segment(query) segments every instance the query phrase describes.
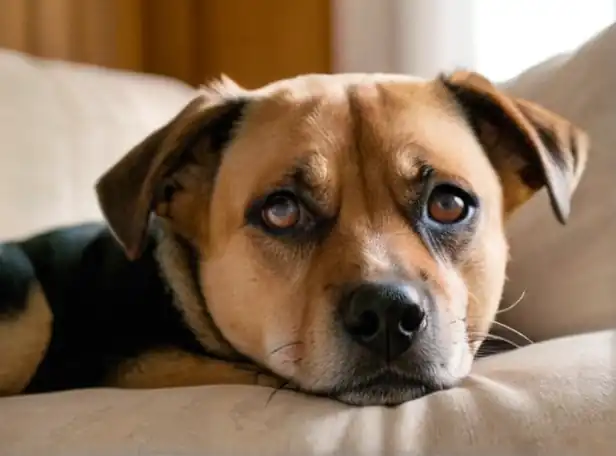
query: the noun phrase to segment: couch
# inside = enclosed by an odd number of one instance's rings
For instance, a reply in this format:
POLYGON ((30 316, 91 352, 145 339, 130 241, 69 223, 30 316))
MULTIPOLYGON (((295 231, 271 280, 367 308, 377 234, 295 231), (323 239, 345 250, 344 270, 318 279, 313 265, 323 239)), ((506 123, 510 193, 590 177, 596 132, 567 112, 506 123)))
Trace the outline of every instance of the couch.
MULTIPOLYGON (((589 131, 594 141, 588 171, 574 200, 572 218, 566 227, 559 226, 552 218, 544 193, 537 196, 510 221, 512 259, 501 320, 539 342, 525 347, 479 360, 463 385, 392 408, 354 408, 324 399, 280 391, 270 401, 271 390, 255 386, 218 386, 135 391, 96 389, 0 399, 0 456, 87 456, 360 455, 495 456, 518 455, 616 455, 616 244, 616 152, 616 26, 606 30, 578 50, 551 59, 502 84, 504 89, 541 103, 571 118, 589 131)), ((9 51, 0 51, 0 239, 27 235, 47 227, 101 218, 92 190, 93 179, 137 141, 172 116, 194 93, 192 88, 170 79, 37 59, 9 51)))

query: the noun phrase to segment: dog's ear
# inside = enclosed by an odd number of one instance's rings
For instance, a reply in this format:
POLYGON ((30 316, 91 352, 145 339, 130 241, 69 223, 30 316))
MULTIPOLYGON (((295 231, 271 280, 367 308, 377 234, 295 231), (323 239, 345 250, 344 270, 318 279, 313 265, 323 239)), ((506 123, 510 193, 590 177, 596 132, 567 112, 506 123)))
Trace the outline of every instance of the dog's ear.
POLYGON ((221 97, 213 101, 211 94, 203 93, 192 101, 173 119, 143 140, 131 150, 99 179, 96 185, 96 191, 101 210, 110 228, 130 259, 137 259, 142 252, 149 222, 152 211, 162 215, 173 194, 181 185, 173 176, 189 163, 208 163, 214 166, 218 163, 221 151, 231 138, 232 132, 241 116, 247 103, 246 99, 237 98, 226 101, 221 97))
POLYGON ((505 211, 509 215, 543 186, 547 186, 552 206, 559 221, 564 224, 569 216, 571 198, 586 165, 589 141, 585 133, 565 119, 531 102, 509 96, 499 90, 481 75, 471 72, 459 71, 440 79, 454 96, 483 146, 500 177, 503 186, 505 211))

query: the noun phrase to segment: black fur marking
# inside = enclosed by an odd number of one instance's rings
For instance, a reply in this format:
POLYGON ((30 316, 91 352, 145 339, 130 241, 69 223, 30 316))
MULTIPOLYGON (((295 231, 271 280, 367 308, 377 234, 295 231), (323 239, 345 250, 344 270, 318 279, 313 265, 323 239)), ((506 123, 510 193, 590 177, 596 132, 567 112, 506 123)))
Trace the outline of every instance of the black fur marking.
MULTIPOLYGON (((9 266, 2 265, 2 278, 6 279, 8 271, 26 281, 32 280, 32 274, 15 272, 23 259, 14 249, 20 249, 29 259, 44 290, 54 317, 52 337, 49 348, 26 392, 38 392, 100 386, 108 375, 121 363, 149 350, 160 348, 175 348, 197 354, 205 354, 192 332, 186 327, 179 312, 173 305, 173 297, 162 279, 153 254, 154 242, 151 233, 143 255, 135 261, 129 261, 112 235, 102 224, 87 224, 51 231, 18 243, 2 247, 13 251, 9 266)), ((23 284, 15 295, 21 297, 25 293, 23 284)), ((7 305, 3 295, 0 308, 7 305)))
MULTIPOLYGON (((554 133, 550 131, 543 128, 537 128, 537 131, 540 138, 549 154, 553 158, 554 162, 562 172, 567 172, 568 168, 567 162, 564 160, 563 156, 560 152, 561 148, 558 143, 557 139, 554 134, 554 133)), ((575 144, 575 141, 571 140, 571 144, 575 144)))
POLYGON ((170 155, 169 161, 166 165, 167 169, 161 183, 155 191, 155 196, 152 207, 161 202, 169 202, 177 190, 182 190, 182 185, 172 178, 186 164, 199 162, 195 156, 195 148, 199 141, 206 137, 210 143, 208 151, 215 159, 208 165, 208 179, 215 179, 222 157, 221 153, 232 139, 236 127, 240 120, 249 101, 245 99, 238 98, 226 102, 221 113, 205 125, 203 129, 198 129, 185 137, 183 142, 178 145, 180 153, 170 155))
POLYGON ((478 198, 465 190, 460 191, 466 194, 465 198, 469 212, 464 220, 451 224, 440 224, 430 219, 428 212, 429 198, 434 188, 440 185, 447 185, 447 182, 441 182, 435 181, 434 174, 435 170, 426 164, 425 167, 429 170, 416 185, 415 193, 419 195, 407 205, 399 205, 399 210, 413 231, 418 234, 423 244, 434 258, 442 258, 455 263, 461 260, 475 233, 480 206, 478 198))
POLYGON ((29 259, 24 253, 19 246, 12 244, 0 244, 0 321, 16 316, 26 310, 28 294, 36 279, 33 267, 29 259))
MULTIPOLYGON (((199 253, 191 246, 189 242, 176 235, 175 240, 180 248, 184 251, 188 260, 188 266, 191 279, 195 285, 197 294, 199 292, 199 297, 202 302, 202 309, 204 316, 207 320, 209 328, 213 331, 216 338, 223 346, 227 346, 232 348, 232 346, 220 331, 214 322, 212 317, 208 310, 205 300, 202 296, 200 289, 200 260, 199 253)), ((208 347, 204 348, 207 352, 209 357, 225 361, 234 362, 245 362, 249 359, 237 351, 234 354, 224 358, 217 354, 207 351, 208 347)))
MULTIPOLYGON (((183 143, 178 146, 182 151, 179 155, 171 154, 173 162, 168 164, 167 176, 171 176, 187 163, 195 161, 193 157, 195 145, 204 137, 207 137, 209 141, 209 153, 218 154, 226 147, 233 136, 236 125, 240 120, 248 101, 244 99, 235 99, 227 102, 224 107, 222 112, 208 123, 203 129, 197 130, 186 137, 183 143)), ((216 170, 211 170, 214 174, 216 170)), ((218 160, 217 165, 219 164, 220 160, 218 160)))
POLYGON ((571 150, 570 150, 573 161, 573 169, 578 169, 580 156, 578 148, 578 143, 575 136, 575 132, 573 127, 571 127, 569 133, 569 143, 571 150))
POLYGON ((218 152, 225 148, 232 138, 237 123, 241 118, 248 101, 244 99, 235 99, 227 102, 227 108, 224 113, 217 117, 210 125, 208 129, 208 133, 210 137, 210 144, 213 151, 218 152))
POLYGON ((453 96, 469 125, 479 142, 483 144, 487 154, 490 155, 490 149, 482 142, 479 120, 483 119, 493 125, 512 140, 524 159, 530 165, 521 172, 520 176, 530 188, 537 189, 543 186, 544 179, 541 164, 536 154, 532 152, 535 148, 530 139, 520 128, 516 123, 512 121, 503 108, 493 98, 486 94, 479 93, 469 89, 461 87, 451 83, 445 78, 441 78, 441 82, 453 96))

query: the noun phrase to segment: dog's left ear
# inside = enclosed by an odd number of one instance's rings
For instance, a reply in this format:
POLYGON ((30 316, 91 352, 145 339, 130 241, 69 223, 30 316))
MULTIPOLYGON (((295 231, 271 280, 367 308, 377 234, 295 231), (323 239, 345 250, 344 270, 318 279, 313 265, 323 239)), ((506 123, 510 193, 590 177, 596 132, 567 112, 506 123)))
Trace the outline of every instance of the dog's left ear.
POLYGON ((194 182, 195 178, 185 171, 190 164, 206 167, 206 175, 197 175, 197 179, 214 179, 210 174, 220 159, 220 152, 231 139, 232 131, 243 112, 247 101, 239 98, 225 100, 221 97, 214 97, 204 92, 187 105, 178 115, 138 144, 100 178, 96 185, 96 191, 101 210, 111 230, 130 259, 137 259, 142 252, 150 217, 153 212, 166 217, 171 198, 176 190, 181 190, 187 176, 194 182))
POLYGON ((531 102, 509 96, 499 90, 484 77, 472 72, 459 71, 441 79, 458 102, 500 177, 504 193, 505 213, 510 214, 543 186, 547 186, 552 206, 559 221, 565 223, 569 215, 571 198, 585 168, 590 141, 585 133, 565 119, 531 102))

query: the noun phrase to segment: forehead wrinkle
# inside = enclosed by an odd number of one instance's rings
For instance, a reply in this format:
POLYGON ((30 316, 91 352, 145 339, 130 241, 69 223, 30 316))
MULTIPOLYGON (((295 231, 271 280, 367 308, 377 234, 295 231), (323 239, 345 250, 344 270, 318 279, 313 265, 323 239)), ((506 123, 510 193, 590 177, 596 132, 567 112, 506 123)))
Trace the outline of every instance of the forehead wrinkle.
POLYGON ((347 135, 344 120, 348 109, 345 103, 333 100, 326 97, 315 98, 310 110, 302 120, 302 127, 305 131, 303 136, 309 139, 312 149, 317 153, 323 155, 326 153, 335 153, 340 150, 344 143, 347 135))
POLYGON ((396 177, 401 178, 405 183, 410 184, 416 183, 419 180, 422 167, 426 165, 425 161, 418 157, 415 144, 408 145, 394 146, 393 163, 394 173, 396 177))
POLYGON ((368 154, 366 149, 371 149, 370 145, 371 141, 366 140, 366 135, 370 135, 370 130, 365 128, 365 110, 370 108, 364 101, 374 93, 374 84, 349 85, 347 92, 349 111, 351 143, 349 145, 349 149, 348 160, 355 165, 357 173, 356 179, 359 181, 359 185, 353 187, 353 197, 355 201, 360 202, 364 209, 368 207, 369 201, 369 196, 367 192, 368 184, 368 180, 365 163, 368 154), (368 147, 365 147, 367 142, 368 147))
POLYGON ((369 149, 371 157, 378 156, 385 158, 389 157, 391 164, 397 165, 402 160, 408 162, 404 168, 413 168, 417 166, 411 152, 419 144, 417 136, 412 127, 412 106, 403 100, 401 96, 386 84, 375 84, 370 87, 363 87, 354 95, 355 122, 360 139, 359 143, 366 144, 365 149, 369 149))
POLYGON ((299 162, 298 170, 299 176, 306 186, 312 188, 324 185, 329 179, 331 173, 327 158, 317 151, 315 151, 299 162))
POLYGON ((391 154, 390 169, 395 173, 402 174, 404 178, 413 178, 422 164, 429 164, 442 173, 454 177, 459 177, 466 181, 478 181, 485 172, 488 160, 474 135, 463 121, 452 111, 450 106, 441 99, 438 86, 427 85, 385 84, 377 84, 380 111, 373 113, 378 116, 373 122, 367 121, 368 125, 378 122, 380 128, 375 130, 379 143, 384 145, 385 153, 391 154))
POLYGON ((340 156, 348 143, 349 130, 348 107, 346 100, 341 100, 323 95, 312 100, 310 111, 301 120, 297 127, 304 148, 301 152, 300 158, 297 162, 297 170, 304 185, 312 191, 316 197, 324 198, 330 198, 335 191, 336 181, 335 175, 340 156))
POLYGON ((293 175, 294 185, 305 191, 309 192, 316 201, 322 204, 327 204, 335 191, 330 166, 325 157, 318 153, 314 153, 299 162, 294 170, 293 175))
POLYGON ((392 167, 395 174, 395 157, 397 149, 395 145, 399 138, 392 126, 396 112, 392 108, 392 104, 399 104, 384 86, 378 83, 352 86, 349 91, 349 100, 353 123, 353 136, 355 140, 356 155, 355 159, 359 173, 364 209, 372 213, 369 217, 372 223, 381 224, 385 212, 395 212, 391 206, 395 201, 392 176, 392 167), (379 216, 378 220, 373 217, 379 216))
MULTIPOLYGON (((324 206, 331 206, 336 192, 336 179, 337 159, 347 141, 348 120, 346 104, 323 94, 319 94, 308 98, 296 99, 285 93, 277 96, 277 104, 287 110, 286 123, 282 133, 288 138, 286 142, 288 149, 285 154, 290 160, 281 159, 280 164, 287 162, 286 166, 279 168, 279 176, 275 177, 277 181, 274 185, 291 185, 324 206)), ((279 111, 279 115, 285 119, 285 111, 279 111)))

